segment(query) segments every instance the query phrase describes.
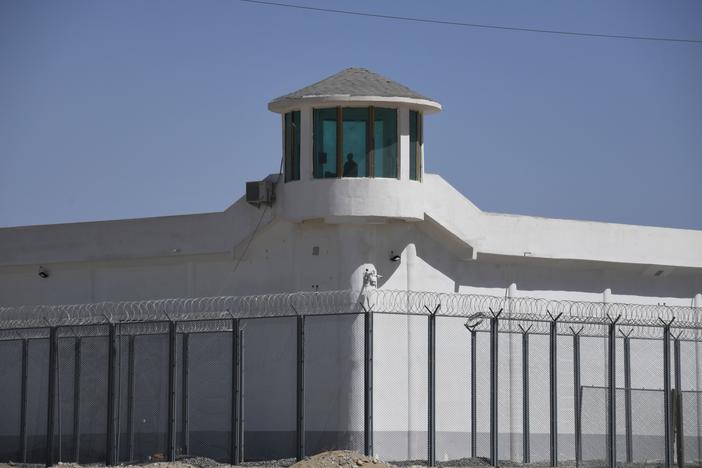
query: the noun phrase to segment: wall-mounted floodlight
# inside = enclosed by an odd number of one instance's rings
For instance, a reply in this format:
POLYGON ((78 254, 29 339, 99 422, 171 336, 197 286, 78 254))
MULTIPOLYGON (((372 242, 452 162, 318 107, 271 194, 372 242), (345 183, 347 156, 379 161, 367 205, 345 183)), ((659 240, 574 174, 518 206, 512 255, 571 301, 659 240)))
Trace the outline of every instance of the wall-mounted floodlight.
POLYGON ((398 262, 401 260, 401 256, 397 254, 395 254, 393 250, 392 252, 391 250, 389 260, 393 262, 398 262))
POLYGON ((47 269, 46 269, 42 266, 39 267, 38 275, 40 278, 45 279, 49 277, 49 273, 47 269))

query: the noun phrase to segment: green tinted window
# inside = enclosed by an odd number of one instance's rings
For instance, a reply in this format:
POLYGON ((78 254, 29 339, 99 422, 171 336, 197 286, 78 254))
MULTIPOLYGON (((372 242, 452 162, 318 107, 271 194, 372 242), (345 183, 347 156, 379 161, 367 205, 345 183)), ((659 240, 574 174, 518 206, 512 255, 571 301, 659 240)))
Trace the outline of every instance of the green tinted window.
MULTIPOLYGON (((313 109, 313 129, 314 133, 313 164, 314 178, 351 177, 372 177, 397 178, 399 173, 398 164, 398 129, 396 109, 367 107, 359 108, 350 107, 346 108, 313 109)), ((415 142, 417 132, 415 126, 415 142)))
POLYGON ((300 111, 285 113, 285 181, 300 180, 300 111))
POLYGON ((374 108, 374 177, 397 178, 397 113, 396 109, 374 108))
POLYGON ((419 180, 421 172, 421 114, 416 111, 410 111, 409 113, 410 133, 410 147, 409 170, 409 176, 411 180, 419 180))
POLYGON ((314 142, 313 169, 315 178, 322 178, 337 177, 337 108, 330 108, 326 109, 315 109, 313 114, 314 126, 314 142))
POLYGON ((368 108, 343 108, 343 149, 342 153, 343 163, 342 177, 366 177, 369 175, 368 166, 368 136, 367 132, 369 115, 368 108))

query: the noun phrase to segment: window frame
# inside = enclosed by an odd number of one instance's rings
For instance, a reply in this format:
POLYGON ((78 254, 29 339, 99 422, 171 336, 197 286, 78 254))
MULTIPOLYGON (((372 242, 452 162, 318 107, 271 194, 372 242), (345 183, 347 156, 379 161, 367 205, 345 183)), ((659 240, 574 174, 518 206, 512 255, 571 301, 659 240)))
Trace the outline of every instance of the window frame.
MULTIPOLYGON (((412 116, 415 115, 416 119, 416 138, 414 143, 415 157, 416 178, 412 178, 411 171, 409 171, 409 180, 421 182, 423 174, 423 156, 422 152, 423 146, 423 113, 417 110, 409 109, 409 119, 410 119, 408 131, 410 139, 410 144, 413 145, 411 138, 412 116)), ((410 150, 409 158, 411 158, 412 149, 410 145, 410 150)))
MULTIPOLYGON (((312 179, 334 179, 339 177, 339 171, 338 166, 339 160, 338 156, 340 148, 343 148, 338 140, 339 130, 339 112, 338 105, 334 107, 330 107, 312 108, 311 116, 312 122, 311 128, 312 148, 312 179), (318 158, 319 150, 318 146, 317 123, 318 119, 317 112, 322 111, 334 110, 335 114, 335 136, 336 140, 334 149, 335 153, 334 158, 336 164, 334 177, 325 177, 323 172, 318 178, 317 174, 320 170, 318 158)), ((327 159, 331 156, 327 154, 327 159)))
POLYGON ((301 180, 301 110, 294 110, 283 114, 283 153, 284 183, 301 180))
POLYGON ((394 107, 388 107, 370 106, 369 111, 373 117, 369 121, 369 145, 371 157, 369 164, 372 178, 389 179, 393 179, 400 180, 402 167, 401 148, 401 133, 400 126, 401 112, 400 108, 394 107), (385 110, 390 110, 394 112, 395 119, 394 124, 395 130, 394 149, 395 169, 395 175, 391 177, 376 176, 375 171, 377 163, 376 156, 375 124, 376 122, 376 112, 378 109, 385 110))

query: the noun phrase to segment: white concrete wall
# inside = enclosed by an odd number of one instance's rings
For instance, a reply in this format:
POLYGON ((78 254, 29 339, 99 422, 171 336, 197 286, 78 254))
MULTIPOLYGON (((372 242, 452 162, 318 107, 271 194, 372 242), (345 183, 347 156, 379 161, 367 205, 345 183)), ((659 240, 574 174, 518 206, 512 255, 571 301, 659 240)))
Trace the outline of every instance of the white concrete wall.
MULTIPOLYGON (((698 249, 699 232, 491 215, 482 212, 436 176, 426 176, 423 183, 412 182, 415 191, 403 181, 365 179, 309 182, 304 196, 285 185, 273 210, 256 209, 240 201, 223 213, 178 217, 0 230, 0 305, 51 304, 360 288, 364 270, 374 268, 382 275, 379 286, 388 289, 473 293, 611 302, 616 301, 689 305, 702 290, 702 263, 698 249), (48 268, 49 279, 38 278, 38 265, 48 268), (288 209, 302 211, 294 217, 295 223, 282 214, 288 209), (327 199, 313 188, 328 187, 327 199), (400 254, 400 262, 391 262, 391 252, 400 254), (532 249, 534 254, 524 256, 520 249, 532 249), (306 206, 304 197, 319 199, 306 206), (367 193, 355 193, 360 187, 368 187, 367 193), (260 218, 259 232, 250 238, 260 218)), ((422 317, 378 317, 376 322, 375 401, 378 455, 394 458, 414 458, 424 455, 426 423, 426 320, 422 317)), ((361 431, 359 402, 362 379, 362 332, 358 321, 315 320, 310 326, 310 407, 309 431, 345 433, 361 431)), ((459 322, 440 321, 438 350, 446 359, 439 364, 438 428, 441 437, 465 437, 470 406, 466 387, 467 334, 459 322)), ((521 430, 519 343, 505 336, 500 341, 500 431, 510 435, 502 445, 510 458, 519 458, 517 435, 521 430)), ((257 357, 251 365, 289 382, 284 356, 291 356, 289 328, 252 328, 251 334, 274 336, 272 340, 249 340, 248 352, 257 357)), ((248 420, 252 431, 290 432, 290 412, 265 410, 267 400, 288 401, 260 374, 252 378, 251 412, 261 417, 248 420)), ((604 358, 602 340, 589 340, 582 353, 593 362, 582 378, 584 384, 603 384, 604 358)), ((571 396, 567 370, 572 364, 566 342, 558 361, 564 376, 560 383, 563 411, 559 423, 565 435, 571 430, 572 415, 567 409, 571 396)), ((546 356, 543 338, 533 338, 534 357, 533 395, 543 395, 546 356)), ((486 341, 483 335, 479 351, 480 394, 479 431, 486 432, 486 341)), ((548 427, 544 398, 532 400, 533 435, 544 435, 548 427)), ((656 387, 657 373, 636 375, 635 385, 656 387)), ((660 360, 656 350, 644 351, 636 365, 643 368, 647 359, 660 360)), ((447 441, 438 458, 461 456, 447 441)), ((699 376, 686 377, 689 387, 700 389, 699 376)), ((692 361, 699 370, 699 348, 692 361)))
MULTIPOLYGON (((0 297, 2 305, 63 303, 279 292, 284 291, 360 288, 364 268, 377 268, 382 288, 504 295, 511 284, 509 295, 579 300, 612 301, 690 305, 696 293, 702 290, 702 274, 697 270, 679 268, 664 276, 645 275, 638 265, 611 265, 597 262, 549 261, 533 258, 510 260, 498 255, 469 260, 456 257, 439 232, 422 227, 421 223, 351 224, 330 225, 320 221, 295 224, 277 220, 261 229, 244 253, 245 242, 228 253, 85 262, 43 262, 50 272, 49 279, 38 278, 35 264, 3 266, 0 270, 0 297), (399 262, 390 261, 391 250, 402 255, 399 262)), ((376 316, 375 394, 377 449, 381 456, 416 458, 424 454, 426 423, 426 318, 376 316)), ((360 321, 336 322, 332 319, 310 319, 308 368, 310 394, 309 431, 361 431, 362 335, 360 321)), ((470 404, 466 384, 469 341, 461 320, 439 318, 438 433, 460 433, 468 427, 470 404)), ((501 432, 521 434, 521 379, 519 342, 506 336, 500 338, 501 432)), ((256 332, 288 338, 248 341, 247 350, 256 357, 255 368, 275 369, 282 380, 291 381, 292 374, 284 378, 280 370, 280 354, 291 355, 290 332, 269 327, 256 332)), ((262 416, 248 420, 252 431, 290 431, 289 414, 281 410, 279 418, 265 410, 266 400, 273 396, 260 374, 249 383, 261 387, 251 392, 250 413, 262 416)), ((568 370, 572 359, 565 342, 559 360, 562 414, 559 421, 564 434, 572 432, 572 413, 566 408, 573 402, 568 370)), ((479 431, 487 432, 487 337, 481 334, 479 352, 479 431)), ((541 337, 532 338, 533 365, 532 374, 533 396, 546 391, 546 341, 541 337)), ((601 340, 584 345, 583 355, 594 362, 584 370, 583 384, 603 384, 604 355, 601 340)), ((536 397, 532 403, 532 436, 548 433, 547 401, 536 397)), ((635 374, 635 385, 658 388, 656 375, 635 374)), ((502 443, 507 456, 518 459, 520 443, 502 443)), ((445 442, 439 457, 455 458, 458 453, 445 442)), ((635 366, 643 367, 646 358, 638 357, 635 366)), ((649 359, 659 359, 654 349, 649 359)))

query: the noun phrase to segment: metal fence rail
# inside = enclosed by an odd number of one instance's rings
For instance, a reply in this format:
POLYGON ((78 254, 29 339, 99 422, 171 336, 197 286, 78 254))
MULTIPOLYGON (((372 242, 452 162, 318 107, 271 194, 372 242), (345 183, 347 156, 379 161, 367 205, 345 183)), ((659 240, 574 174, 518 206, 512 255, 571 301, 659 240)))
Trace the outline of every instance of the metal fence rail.
POLYGON ((303 457, 320 449, 351 448, 395 459, 421 459, 432 467, 441 459, 486 457, 495 467, 503 460, 552 466, 565 462, 607 465, 658 460, 665 466, 701 466, 702 405, 699 385, 702 333, 701 308, 600 303, 421 292, 365 290, 67 305, 0 308, 0 377, 6 385, 0 391, 0 459, 51 464, 58 461, 103 462, 110 465, 147 458, 173 460, 180 454, 197 454, 236 464, 251 458, 303 457), (273 432, 263 423, 273 418, 279 423, 273 432), (343 409, 323 406, 336 397, 343 409), (275 345, 251 347, 270 340, 275 345), (406 396, 397 398, 398 384, 406 396))

